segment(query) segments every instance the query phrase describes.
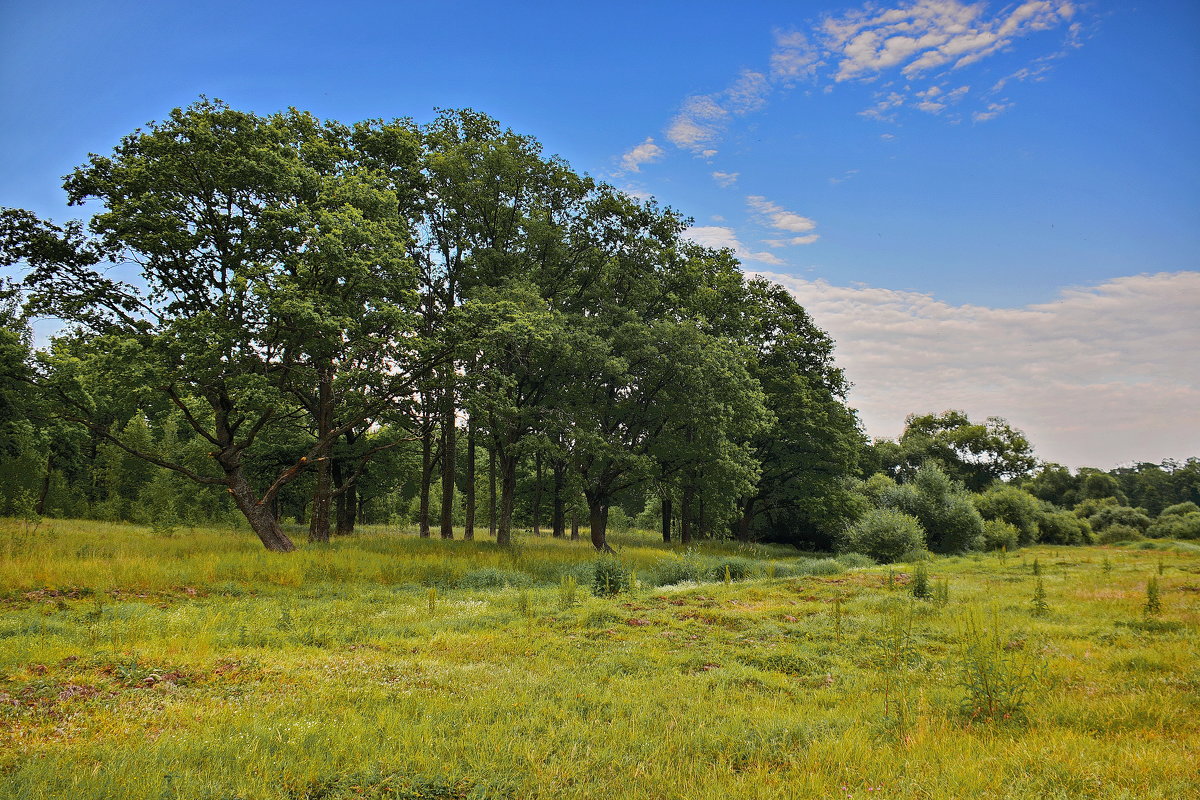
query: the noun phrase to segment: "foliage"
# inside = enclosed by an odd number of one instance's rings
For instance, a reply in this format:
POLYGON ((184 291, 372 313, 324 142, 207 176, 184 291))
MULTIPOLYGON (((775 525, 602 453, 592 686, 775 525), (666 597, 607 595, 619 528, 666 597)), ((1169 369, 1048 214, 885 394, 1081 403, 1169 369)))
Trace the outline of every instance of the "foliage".
POLYGON ((983 525, 983 549, 990 551, 1002 550, 1007 551, 1015 550, 1020 544, 1020 535, 1018 529, 1010 523, 996 519, 986 519, 983 525))
POLYGON ((870 510, 858 520, 846 528, 837 541, 838 550, 843 553, 860 553, 882 563, 891 563, 899 560, 911 550, 924 548, 925 534, 919 523, 913 516, 894 509, 883 508, 870 510))
POLYGON ((1041 506, 1036 497, 1017 487, 1008 485, 999 485, 971 498, 984 520, 998 520, 1008 523, 1017 529, 1019 545, 1025 546, 1035 543, 1039 538, 1039 529, 1038 522, 1041 506))
POLYGON ((930 463, 920 468, 909 483, 901 484, 882 493, 879 502, 882 507, 899 510, 917 519, 927 535, 927 545, 930 550, 941 553, 961 553, 981 548, 984 522, 962 485, 955 482, 937 465, 930 463))

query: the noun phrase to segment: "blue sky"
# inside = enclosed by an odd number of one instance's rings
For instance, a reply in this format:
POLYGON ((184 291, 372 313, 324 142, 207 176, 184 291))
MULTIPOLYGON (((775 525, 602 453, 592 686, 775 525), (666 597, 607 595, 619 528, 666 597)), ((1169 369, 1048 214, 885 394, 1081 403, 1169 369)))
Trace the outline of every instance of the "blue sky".
POLYGON ((692 215, 697 240, 735 247, 748 270, 771 274, 789 286, 837 340, 868 433, 895 436, 907 413, 960 407, 979 417, 998 413, 1029 432, 1043 457, 1078 465, 1200 455, 1200 380, 1192 353, 1200 343, 1194 312, 1200 297, 1200 6, 1193 2, 980 2, 782 3, 559 3, 83 3, 0 4, 0 203, 66 219, 59 179, 91 151, 103 152, 135 127, 203 94, 264 113, 291 105, 346 122, 368 117, 431 118, 433 106, 473 106, 538 139, 583 171, 692 215))

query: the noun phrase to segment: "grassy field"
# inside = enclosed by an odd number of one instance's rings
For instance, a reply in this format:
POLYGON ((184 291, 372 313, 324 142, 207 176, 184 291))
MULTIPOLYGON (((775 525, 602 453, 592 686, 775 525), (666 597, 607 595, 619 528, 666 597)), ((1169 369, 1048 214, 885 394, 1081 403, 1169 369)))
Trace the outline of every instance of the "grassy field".
POLYGON ((47 520, 34 532, 18 521, 0 521, 0 798, 209 798, 899 798, 1183 798, 1200 794, 1200 547, 1159 542, 1139 547, 1033 548, 1016 554, 940 559, 926 564, 934 598, 913 598, 914 565, 880 567, 797 554, 794 550, 713 543, 685 552, 637 535, 615 536, 620 561, 598 563, 586 544, 525 537, 510 551, 491 544, 431 541, 381 530, 287 555, 266 554, 248 533, 180 530, 168 537, 134 526, 47 520), (1150 579, 1156 580, 1161 611, 1146 613, 1150 579), (629 589, 610 596, 592 594, 598 568, 601 587, 629 589), (1043 613, 1033 603, 1041 582, 1043 613))

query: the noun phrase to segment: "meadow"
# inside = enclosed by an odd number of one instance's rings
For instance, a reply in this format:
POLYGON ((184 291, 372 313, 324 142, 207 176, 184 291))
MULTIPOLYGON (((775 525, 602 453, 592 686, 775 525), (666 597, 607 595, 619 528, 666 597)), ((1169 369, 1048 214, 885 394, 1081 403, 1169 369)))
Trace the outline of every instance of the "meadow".
POLYGON ((1100 547, 1040 547, 887 566, 770 546, 707 542, 685 549, 639 533, 614 534, 617 558, 598 560, 586 543, 523 536, 509 549, 488 542, 423 540, 398 530, 375 529, 287 555, 268 553, 247 533, 206 529, 166 531, 96 522, 3 520, 0 531, 0 797, 105 799, 566 798, 1168 798, 1197 796, 1200 768, 1200 546, 1167 541, 1100 547), (928 579, 928 598, 914 597, 914 584, 928 579))

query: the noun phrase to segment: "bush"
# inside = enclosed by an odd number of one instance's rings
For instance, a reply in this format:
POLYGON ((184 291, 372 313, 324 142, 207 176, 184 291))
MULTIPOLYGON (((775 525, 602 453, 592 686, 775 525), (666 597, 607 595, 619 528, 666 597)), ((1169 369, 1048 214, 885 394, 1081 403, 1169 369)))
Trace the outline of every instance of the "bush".
POLYGON ((942 553, 960 553, 979 548, 982 544, 983 519, 970 500, 970 496, 960 483, 954 481, 940 468, 933 464, 927 464, 919 469, 911 483, 884 490, 880 495, 879 503, 883 507, 901 511, 915 518, 926 533, 928 549, 942 553))
MULTIPOLYGON (((973 503, 985 520, 1000 521, 1010 524, 1018 531, 1019 545, 1032 545, 1038 540, 1038 519, 1041 504, 1033 495, 1021 489, 1010 486, 996 486, 981 494, 973 496, 973 503)), ((1000 549, 987 545, 985 531, 985 545, 990 549, 1000 549)), ((1009 545, 1010 550, 1015 545, 1009 545)))
POLYGON ((529 576, 522 572, 500 568, 481 568, 466 572, 458 582, 458 588, 477 590, 503 588, 511 586, 522 588, 530 586, 532 582, 529 576))
POLYGON ((1010 523, 997 519, 986 519, 983 526, 983 550, 1014 550, 1020 545, 1020 534, 1017 527, 1010 523))
POLYGON ((1169 506, 1163 509, 1159 517, 1160 522, 1164 516, 1181 516, 1193 513, 1200 513, 1200 506, 1193 502, 1188 501, 1169 506))
POLYGON ((1138 541, 1143 539, 1141 532, 1134 527, 1120 524, 1114 524, 1107 527, 1099 534, 1098 541, 1102 544, 1110 544, 1122 542, 1138 541))
POLYGON ((1101 509, 1088 519, 1093 529, 1099 532, 1104 530, 1113 525, 1121 525, 1137 529, 1139 533, 1143 533, 1152 525, 1152 520, 1143 509, 1124 506, 1109 506, 1101 509))
POLYGON ((1167 514, 1165 510, 1157 521, 1146 531, 1147 535, 1154 538, 1179 539, 1200 539, 1200 512, 1177 513, 1167 514))
POLYGON ((613 556, 606 555, 601 557, 595 562, 593 582, 593 593, 597 596, 610 596, 630 589, 629 574, 622 563, 613 556))
POLYGON ((855 552, 843 553, 834 559, 843 566, 849 569, 862 568, 868 567, 876 565, 876 561, 867 555, 855 552))
POLYGON ((883 508, 870 511, 845 530, 837 543, 839 552, 864 554, 882 563, 888 563, 898 560, 908 551, 924 549, 925 533, 916 518, 899 510, 883 508))
POLYGON ((1070 512, 1053 510, 1043 510, 1039 515, 1037 521, 1040 541, 1046 543, 1068 545, 1081 545, 1093 543, 1094 539, 1090 523, 1070 512))
POLYGON ((757 575, 760 571, 759 562, 743 557, 726 557, 714 561, 709 568, 706 575, 707 579, 713 581, 724 581, 727 576, 732 580, 742 580, 757 575))

